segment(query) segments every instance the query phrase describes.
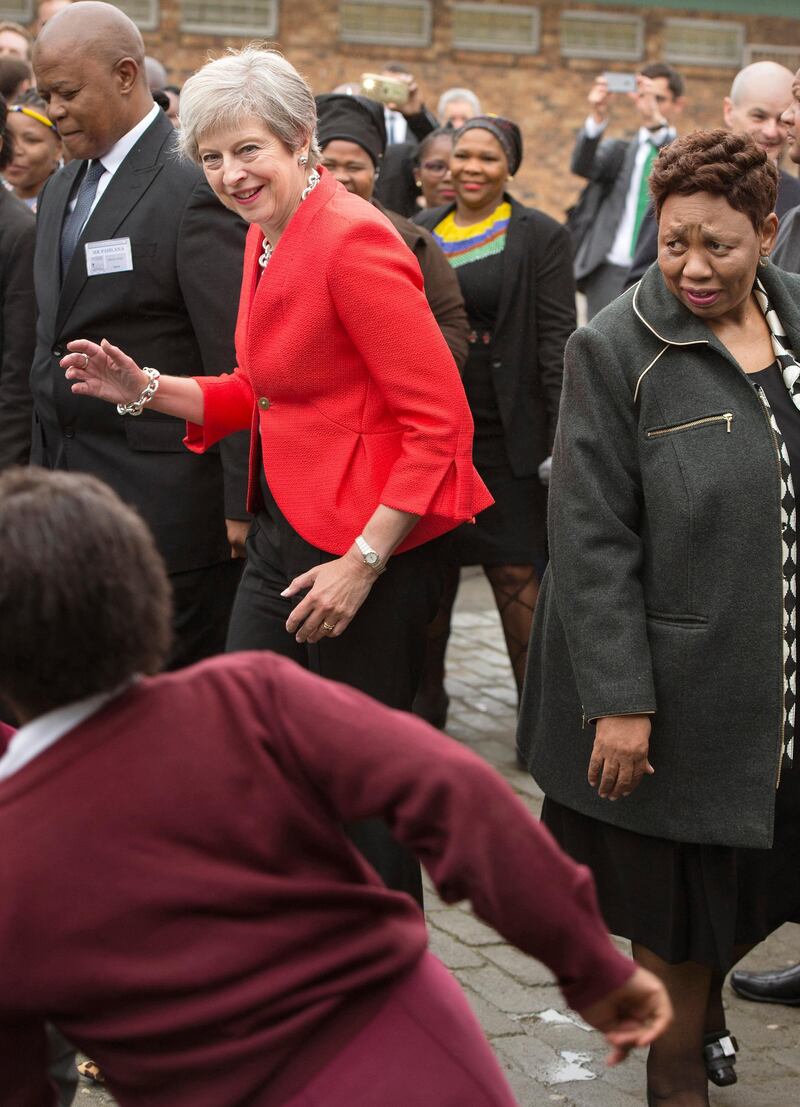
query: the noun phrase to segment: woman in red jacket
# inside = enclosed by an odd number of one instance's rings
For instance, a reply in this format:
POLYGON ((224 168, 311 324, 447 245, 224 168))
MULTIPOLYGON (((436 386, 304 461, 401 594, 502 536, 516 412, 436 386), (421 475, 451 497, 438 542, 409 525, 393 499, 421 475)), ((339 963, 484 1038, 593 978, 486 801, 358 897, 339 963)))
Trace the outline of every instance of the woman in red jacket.
MULTIPOLYGON (((201 453, 235 430, 252 428, 249 506, 255 517, 247 540, 248 559, 230 624, 229 649, 275 649, 320 674, 351 684, 394 708, 409 709, 418 683, 428 624, 436 609, 440 584, 436 539, 492 502, 471 461, 472 419, 454 361, 426 302, 418 263, 382 214, 317 168, 316 111, 312 91, 289 63, 275 51, 250 47, 207 64, 185 84, 180 102, 184 151, 200 163, 220 201, 250 222, 236 335, 237 369, 217 378, 175 378, 142 368, 110 343, 72 342, 62 364, 75 392, 116 402, 122 414, 138 414, 143 406, 188 420, 186 446, 201 453)), ((386 880, 420 894, 417 865, 409 876, 391 844, 366 849, 386 880)))
POLYGON ((656 1037, 669 1022, 669 1002, 660 983, 613 948, 597 908, 590 873, 569 860, 496 774, 476 756, 415 719, 263 651, 218 657, 175 673, 154 675, 167 655, 170 623, 168 578, 146 527, 104 484, 86 475, 17 469, 0 477, 0 689, 23 723, 0 758, 0 839, 3 843, 0 907, 0 1102, 5 1107, 49 1107, 55 1101, 47 1080, 44 1025, 47 1017, 100 1065, 119 1107, 513 1107, 515 1100, 458 985, 428 952, 424 919, 407 896, 385 889, 337 825, 349 819, 382 813, 424 861, 445 900, 471 899, 477 913, 513 943, 550 966, 569 1004, 607 1034, 615 1061, 656 1037), (80 864, 93 873, 91 893, 75 897, 73 875, 80 864), (54 926, 54 911, 69 901, 69 919, 54 926), (78 803, 89 773, 96 787, 78 803))

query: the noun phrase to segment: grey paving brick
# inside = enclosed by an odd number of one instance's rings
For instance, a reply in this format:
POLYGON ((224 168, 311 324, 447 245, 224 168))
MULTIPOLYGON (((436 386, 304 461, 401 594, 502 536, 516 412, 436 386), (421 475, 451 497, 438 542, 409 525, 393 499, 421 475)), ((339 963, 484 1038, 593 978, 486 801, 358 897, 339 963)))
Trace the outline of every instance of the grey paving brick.
POLYGON ((498 943, 498 937, 497 932, 484 924, 470 912, 459 906, 447 910, 431 912, 430 918, 434 926, 446 931, 459 940, 471 946, 479 946, 498 943))
POLYGON ((504 945, 489 945, 482 948, 482 954, 488 960, 521 983, 531 987, 535 987, 554 983, 554 976, 544 965, 511 946, 504 945))
POLYGON ((499 1009, 505 1013, 531 1015, 536 1007, 535 990, 521 984, 511 976, 494 965, 487 965, 479 968, 462 970, 459 974, 459 979, 492 1003, 499 1009))
POLYGON ((457 940, 449 934, 433 925, 429 925, 429 948, 450 970, 481 966, 485 964, 483 957, 476 952, 475 948, 457 940))

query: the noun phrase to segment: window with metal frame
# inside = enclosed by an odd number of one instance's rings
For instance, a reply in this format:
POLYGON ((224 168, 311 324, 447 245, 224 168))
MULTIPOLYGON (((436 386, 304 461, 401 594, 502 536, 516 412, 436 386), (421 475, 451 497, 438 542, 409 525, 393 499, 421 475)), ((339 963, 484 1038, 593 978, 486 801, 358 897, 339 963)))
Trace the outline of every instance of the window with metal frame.
POLYGON ((14 21, 24 25, 33 21, 34 15, 34 0, 4 0, 0 5, 0 20, 14 21))
POLYGON ((432 15, 430 0, 339 0, 339 36, 342 41, 352 43, 381 44, 391 46, 429 46, 431 39, 432 15))
POLYGON ((273 38, 278 33, 278 0, 181 0, 181 28, 191 33, 207 33, 231 36, 248 36, 255 35, 267 38, 273 38))
POLYGON ((121 9, 137 26, 141 30, 152 30, 158 28, 160 21, 160 5, 159 0, 111 0, 114 5, 121 9))
POLYGON ((741 68, 745 42, 745 27, 741 24, 732 22, 685 19, 666 19, 664 26, 664 57, 667 62, 684 65, 715 66, 730 68, 741 68))
POLYGON ((744 66, 761 61, 772 61, 784 66, 795 74, 800 67, 800 45, 794 46, 780 46, 771 44, 755 43, 749 43, 745 46, 743 60, 744 66))
POLYGON ((538 52, 540 43, 540 12, 538 8, 528 5, 485 3, 458 3, 453 4, 453 45, 456 49, 483 51, 500 51, 533 54, 538 52))
POLYGON ((591 11, 561 12, 560 21, 560 48, 562 56, 578 58, 595 58, 609 61, 616 60, 638 61, 642 58, 644 49, 644 20, 642 16, 591 11))

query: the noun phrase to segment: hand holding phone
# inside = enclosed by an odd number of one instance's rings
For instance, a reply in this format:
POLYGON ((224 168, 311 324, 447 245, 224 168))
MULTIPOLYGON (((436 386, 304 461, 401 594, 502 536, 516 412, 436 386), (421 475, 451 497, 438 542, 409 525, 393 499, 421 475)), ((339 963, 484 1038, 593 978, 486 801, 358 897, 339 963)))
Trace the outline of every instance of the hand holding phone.
POLYGON ((361 77, 361 90, 363 95, 386 105, 401 106, 406 104, 410 95, 410 88, 406 82, 379 74, 371 73, 364 73, 361 77))
POLYGON ((614 93, 634 93, 637 89, 637 79, 635 73, 615 72, 610 71, 603 74, 609 92, 614 93))

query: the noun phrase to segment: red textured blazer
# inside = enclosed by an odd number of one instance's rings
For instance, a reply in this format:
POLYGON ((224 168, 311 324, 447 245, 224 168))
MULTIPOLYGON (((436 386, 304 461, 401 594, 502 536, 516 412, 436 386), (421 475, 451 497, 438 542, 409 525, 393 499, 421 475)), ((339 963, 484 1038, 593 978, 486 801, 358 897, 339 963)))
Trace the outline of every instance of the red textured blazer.
POLYGON ((422 516, 398 553, 446 532, 493 502, 472 464, 472 418, 455 363, 424 296, 422 278, 415 258, 383 215, 321 170, 321 181, 299 207, 277 245, 263 279, 259 280, 262 231, 253 225, 247 239, 236 339, 238 366, 231 375, 195 378, 204 393, 204 425, 188 424, 185 445, 200 453, 231 432, 252 427, 248 505, 252 511, 258 504, 259 466, 263 465, 272 494, 291 526, 309 543, 330 553, 344 554, 379 504, 422 516))

